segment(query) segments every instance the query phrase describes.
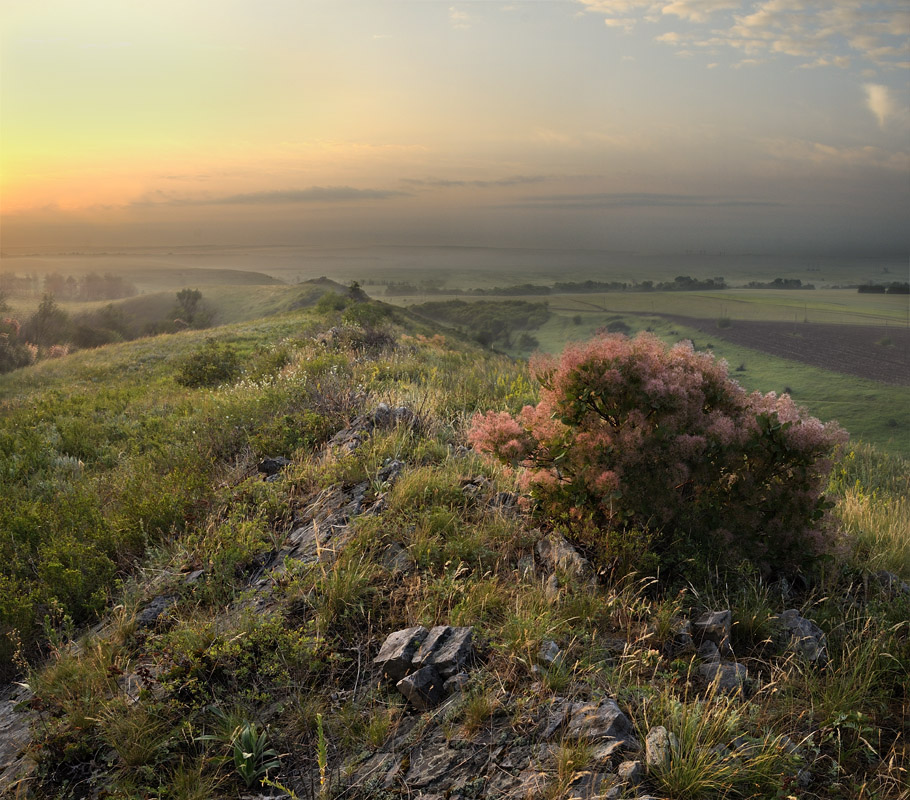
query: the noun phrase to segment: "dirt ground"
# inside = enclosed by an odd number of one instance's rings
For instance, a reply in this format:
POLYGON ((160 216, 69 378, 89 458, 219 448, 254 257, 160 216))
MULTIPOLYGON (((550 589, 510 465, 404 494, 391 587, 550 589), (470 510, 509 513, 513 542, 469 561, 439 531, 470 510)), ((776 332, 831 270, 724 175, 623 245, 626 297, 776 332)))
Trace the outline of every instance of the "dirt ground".
POLYGON ((735 344, 833 371, 901 386, 910 386, 910 327, 896 327, 744 321, 734 320, 729 328, 718 328, 715 320, 696 319, 666 315, 678 323, 699 329, 709 336, 723 339, 735 344))

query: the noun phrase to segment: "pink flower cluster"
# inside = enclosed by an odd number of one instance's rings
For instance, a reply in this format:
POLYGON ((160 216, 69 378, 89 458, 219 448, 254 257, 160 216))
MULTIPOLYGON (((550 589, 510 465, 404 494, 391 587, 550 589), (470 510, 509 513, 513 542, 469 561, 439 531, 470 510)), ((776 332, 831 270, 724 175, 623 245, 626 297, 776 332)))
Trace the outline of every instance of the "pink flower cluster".
POLYGON ((793 567, 817 554, 820 538, 818 525, 824 505, 821 493, 829 469, 828 454, 846 435, 835 423, 821 424, 787 396, 748 394, 728 375, 726 364, 684 342, 668 347, 649 333, 631 339, 616 334, 569 346, 559 358, 537 356, 530 365, 542 386, 539 405, 526 407, 515 417, 501 411, 475 415, 468 437, 474 448, 523 470, 521 482, 548 513, 572 520, 584 515, 590 522, 616 530, 635 526, 655 529, 657 546, 685 540, 698 547, 708 545, 732 558, 750 558, 772 569, 793 567))

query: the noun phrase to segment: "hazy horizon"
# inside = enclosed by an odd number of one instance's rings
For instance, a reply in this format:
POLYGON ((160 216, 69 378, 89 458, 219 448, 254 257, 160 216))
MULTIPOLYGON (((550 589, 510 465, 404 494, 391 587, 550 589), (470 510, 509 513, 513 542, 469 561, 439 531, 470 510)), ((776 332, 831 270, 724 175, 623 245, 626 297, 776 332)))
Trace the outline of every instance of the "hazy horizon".
POLYGON ((49 1, 38 4, 7 4, 1 9, 0 232, 4 251, 45 248, 446 246, 651 252, 828 253, 909 253, 910 249, 910 11, 904 2, 853 0, 824 5, 797 0, 583 0, 443 3, 426 0, 269 2, 122 3, 49 1))

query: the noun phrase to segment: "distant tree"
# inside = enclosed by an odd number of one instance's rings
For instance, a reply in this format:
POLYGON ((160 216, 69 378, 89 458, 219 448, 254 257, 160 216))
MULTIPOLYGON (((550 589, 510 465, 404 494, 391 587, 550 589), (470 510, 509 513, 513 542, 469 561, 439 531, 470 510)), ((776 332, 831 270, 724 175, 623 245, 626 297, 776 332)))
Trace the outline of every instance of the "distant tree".
POLYGON ((177 305, 175 311, 175 315, 190 325, 194 322, 202 299, 202 293, 196 289, 185 288, 176 293, 177 305))
POLYGON ((368 298, 366 294, 361 287, 360 283, 356 280, 350 282, 348 289, 348 294, 351 299, 357 302, 362 302, 367 300, 368 298))
POLYGON ((66 342, 71 338, 71 323, 68 314, 57 305, 53 295, 45 294, 38 308, 25 324, 23 338, 36 344, 45 347, 66 342))

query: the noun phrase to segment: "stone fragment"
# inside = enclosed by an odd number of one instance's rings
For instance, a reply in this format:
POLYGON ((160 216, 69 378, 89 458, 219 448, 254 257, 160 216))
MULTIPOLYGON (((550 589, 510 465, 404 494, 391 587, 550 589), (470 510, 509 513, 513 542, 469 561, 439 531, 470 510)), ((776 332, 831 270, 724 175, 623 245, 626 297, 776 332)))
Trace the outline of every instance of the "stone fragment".
POLYGON ((374 658, 373 663, 381 668, 382 674, 388 679, 395 682, 400 681, 412 668, 411 663, 415 653, 428 634, 427 629, 422 626, 416 626, 411 628, 400 630, 389 635, 383 644, 378 655, 374 658))
POLYGON ((663 768, 668 764, 674 752, 678 747, 678 742, 674 734, 668 732, 664 726, 657 726, 650 729, 645 740, 645 761, 649 769, 654 768, 663 768))
POLYGON ((725 693, 731 693, 741 690, 748 679, 747 669, 744 665, 732 662, 719 661, 702 664, 698 668, 697 674, 707 685, 716 681, 718 690, 725 693))
POLYGON ((403 470, 405 465, 402 461, 395 459, 387 459, 384 465, 378 472, 377 477, 379 483, 391 485, 397 480, 403 470))
POLYGON ((708 640, 702 643, 698 648, 696 652, 699 658, 706 663, 715 663, 721 661, 720 652, 717 646, 714 642, 708 640))
POLYGON ((559 646, 553 640, 547 640, 542 644, 538 654, 538 658, 541 663, 548 667, 554 663, 560 658, 561 652, 559 646))
POLYGON ((381 558, 381 565, 389 572, 393 575, 398 575, 407 576, 412 574, 416 571, 417 567, 416 563, 405 548, 398 544, 393 542, 383 550, 381 558))
POLYGON ((617 776, 607 773, 584 771, 577 774, 571 782, 565 795, 566 800, 591 800, 595 798, 599 800, 614 800, 621 796, 622 787, 617 776))
POLYGON ((633 728, 631 722, 612 699, 605 699, 597 703, 573 703, 570 707, 570 716, 565 736, 569 739, 578 739, 595 740, 609 738, 620 740, 634 740, 632 733, 633 728))
POLYGON ((444 691, 446 695, 450 695, 462 691, 469 682, 470 676, 465 672, 460 672, 446 679, 443 686, 444 691))
POLYGON ((156 625, 163 614, 172 606, 177 602, 177 597, 173 595, 163 595, 156 597, 145 606, 137 615, 135 621, 138 628, 147 628, 156 625))
POLYGON ((894 573, 886 570, 880 570, 873 575, 877 583, 890 595, 902 595, 910 594, 910 585, 900 579, 900 577, 894 573))
POLYGON ((628 760, 621 762, 617 770, 617 774, 621 780, 630 786, 634 787, 639 785, 644 780, 645 774, 644 766, 640 760, 628 760))
POLYGON ((557 731, 564 725, 568 716, 568 708, 564 705, 551 710, 545 719, 541 727, 541 738, 545 740, 552 738, 557 731))
POLYGON ((801 616, 797 609, 787 609, 775 618, 789 638, 786 647, 812 663, 823 664, 827 662, 827 647, 825 634, 815 623, 801 616))
POLYGON ((267 476, 277 475, 280 471, 291 465, 291 461, 284 457, 278 456, 276 457, 267 457, 263 459, 258 463, 257 468, 258 472, 262 473, 267 476))
POLYGON ((593 570, 589 562, 563 536, 555 535, 549 539, 545 538, 538 541, 536 547, 538 555, 542 562, 554 570, 558 569, 578 579, 588 580, 593 578, 593 570))
POLYGON ((701 615, 693 624, 696 638, 702 641, 710 641, 716 644, 721 653, 725 655, 731 655, 730 639, 732 622, 732 612, 728 609, 720 611, 708 611, 701 615))
POLYGON ((409 768, 404 777, 404 782, 409 789, 420 789, 430 784, 449 773, 451 767, 458 755, 458 751, 451 749, 443 742, 432 742, 411 755, 409 768))
POLYGON ((534 559, 532 555, 522 556, 518 561, 517 568, 519 579, 526 581, 533 581, 536 577, 536 568, 534 559))
POLYGON ((422 711, 436 706, 445 696, 443 679, 432 666, 425 666, 404 677, 396 683, 396 689, 416 708, 422 711))
POLYGON ((553 602, 557 601, 559 597, 559 584, 557 576, 555 573, 551 573, 545 582, 544 593, 548 601, 553 602))
POLYGON ((668 641, 665 646, 665 650, 671 658, 686 654, 690 654, 695 652, 694 640, 692 634, 692 626, 690 620, 683 620, 675 626, 668 641))
POLYGON ((430 664, 445 678, 455 674, 469 661, 473 653, 472 633, 473 629, 469 627, 435 626, 430 631, 412 658, 412 666, 417 669, 430 664))

